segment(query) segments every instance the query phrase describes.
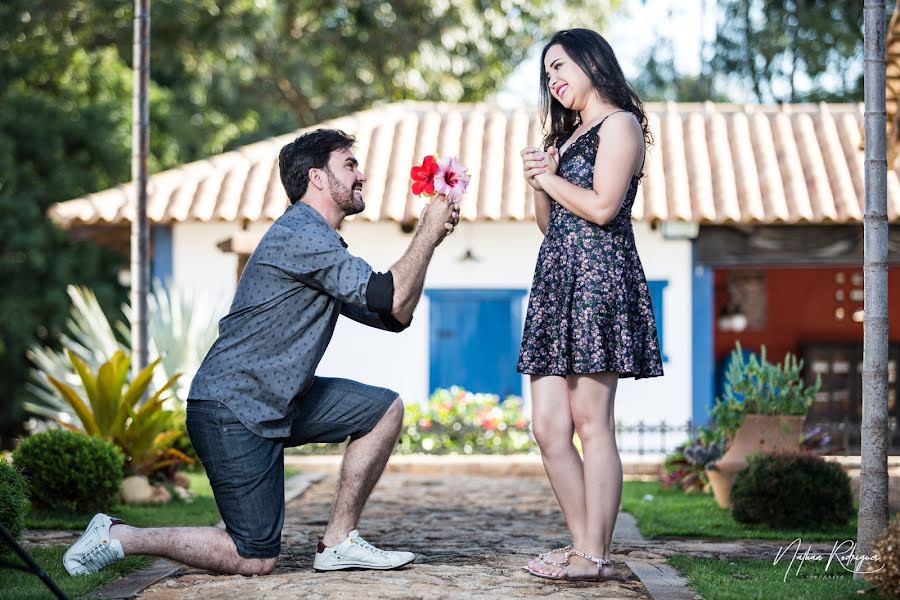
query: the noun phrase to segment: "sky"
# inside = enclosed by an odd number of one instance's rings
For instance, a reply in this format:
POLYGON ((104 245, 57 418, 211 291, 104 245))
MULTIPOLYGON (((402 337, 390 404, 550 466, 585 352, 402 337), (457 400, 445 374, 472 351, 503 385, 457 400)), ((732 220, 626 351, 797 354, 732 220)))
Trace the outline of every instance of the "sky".
MULTIPOLYGON (((612 17, 606 31, 601 32, 609 41, 628 80, 636 78, 643 59, 661 35, 671 36, 675 48, 676 62, 679 72, 691 74, 698 73, 700 69, 700 47, 702 38, 712 39, 715 34, 714 0, 707 0, 708 7, 704 18, 702 0, 646 0, 643 4, 634 0, 626 0, 624 9, 612 17)), ((536 105, 540 102, 536 81, 539 75, 540 44, 515 70, 495 100, 502 106, 511 107, 523 104, 536 105)))

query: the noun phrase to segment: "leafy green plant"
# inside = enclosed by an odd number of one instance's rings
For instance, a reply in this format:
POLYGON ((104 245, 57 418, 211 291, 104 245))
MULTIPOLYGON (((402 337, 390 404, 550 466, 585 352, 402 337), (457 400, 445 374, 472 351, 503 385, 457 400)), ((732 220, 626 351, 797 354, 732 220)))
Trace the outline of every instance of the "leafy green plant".
POLYGON ((823 528, 828 526, 846 524, 853 513, 853 501, 849 478, 839 464, 806 454, 764 454, 758 453, 748 457, 748 466, 738 472, 731 491, 732 515, 736 521, 751 524, 763 524, 773 527, 823 528))
MULTIPOLYGON (((0 522, 14 538, 18 537, 23 529, 29 504, 29 486, 27 480, 16 467, 5 460, 0 459, 0 522)), ((5 544, 0 540, 0 552, 5 544)))
POLYGON ((742 423, 746 414, 781 415, 805 415, 821 385, 821 379, 818 375, 813 385, 805 385, 801 375, 803 362, 788 352, 782 364, 769 363, 766 358, 766 350, 764 345, 758 357, 754 352, 745 359, 739 342, 731 355, 731 361, 726 376, 723 396, 717 399, 712 412, 717 427, 730 441, 742 423))
POLYGON ((663 466, 665 471, 661 478, 662 483, 667 487, 677 486, 686 492, 695 490, 708 491, 708 477, 705 471, 706 467, 713 463, 721 457, 724 447, 724 441, 717 430, 705 427, 701 427, 694 439, 676 448, 674 452, 666 456, 663 466))
POLYGON ((126 472, 144 475, 184 462, 194 462, 191 458, 173 446, 184 433, 178 426, 178 412, 163 408, 167 398, 163 395, 174 383, 179 375, 175 374, 151 396, 141 403, 160 359, 155 360, 141 371, 130 384, 126 381, 129 371, 130 359, 124 352, 118 351, 99 367, 96 376, 77 355, 69 351, 68 356, 81 381, 87 400, 86 402, 71 386, 48 374, 47 378, 71 406, 87 434, 116 443, 126 456, 126 472))
POLYGON ((113 443, 78 432, 61 429, 53 429, 33 435, 23 440, 13 453, 14 462, 30 482, 32 503, 35 508, 86 513, 108 510, 118 495, 123 475, 124 456, 113 443))
MULTIPOLYGON (((129 352, 130 324, 110 321, 93 292, 87 288, 69 285, 67 290, 71 303, 67 332, 60 336, 62 351, 34 345, 28 352, 28 357, 37 368, 32 370, 28 388, 34 398, 24 406, 32 414, 46 418, 64 418, 67 414, 74 417, 71 406, 53 385, 47 383, 46 373, 64 382, 81 395, 85 390, 77 373, 72 371, 68 353, 74 353, 94 371, 117 351, 129 352)), ((156 281, 148 298, 149 353, 161 357, 160 370, 154 371, 153 384, 160 388, 177 373, 186 374, 172 385, 172 400, 185 399, 192 378, 215 339, 218 331, 217 321, 226 308, 221 303, 211 302, 195 294, 177 289, 171 283, 164 285, 156 281)), ((130 323, 133 311, 126 303, 121 309, 130 323)))
POLYGON ((537 450, 529 429, 529 420, 523 409, 522 398, 511 396, 501 403, 499 396, 491 394, 475 394, 455 386, 448 389, 437 389, 425 405, 411 404, 406 407, 404 425, 398 445, 398 452, 406 454, 420 452, 438 454, 460 453, 464 454, 517 453, 537 450))

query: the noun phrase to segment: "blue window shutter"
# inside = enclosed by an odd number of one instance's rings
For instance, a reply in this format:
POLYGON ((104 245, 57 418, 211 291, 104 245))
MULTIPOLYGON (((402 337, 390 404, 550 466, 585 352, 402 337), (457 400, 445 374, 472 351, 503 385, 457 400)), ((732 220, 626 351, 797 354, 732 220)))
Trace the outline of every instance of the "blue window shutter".
POLYGON ((648 280, 647 283, 650 291, 657 331, 661 355, 664 362, 668 362, 668 358, 665 352, 664 337, 664 316, 663 293, 664 288, 668 285, 668 280, 648 280))

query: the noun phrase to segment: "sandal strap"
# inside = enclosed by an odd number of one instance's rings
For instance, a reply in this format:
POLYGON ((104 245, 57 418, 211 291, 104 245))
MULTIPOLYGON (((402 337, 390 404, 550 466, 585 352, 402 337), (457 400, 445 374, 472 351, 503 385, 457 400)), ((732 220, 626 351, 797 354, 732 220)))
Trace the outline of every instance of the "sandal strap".
POLYGON ((569 554, 573 555, 578 556, 592 562, 598 566, 598 569, 605 565, 611 565, 612 561, 608 559, 599 558, 592 555, 587 554, 578 550, 573 547, 569 554))
POLYGON ((545 553, 538 554, 541 557, 545 557, 555 553, 560 553, 567 554, 573 550, 573 544, 566 545, 567 546, 551 550, 545 553))
POLYGON ((569 565, 569 558, 575 547, 571 544, 564 547, 552 550, 548 552, 539 554, 538 556, 539 560, 550 566, 561 568, 569 565), (549 555, 560 553, 564 555, 564 559, 560 561, 549 560, 549 555))

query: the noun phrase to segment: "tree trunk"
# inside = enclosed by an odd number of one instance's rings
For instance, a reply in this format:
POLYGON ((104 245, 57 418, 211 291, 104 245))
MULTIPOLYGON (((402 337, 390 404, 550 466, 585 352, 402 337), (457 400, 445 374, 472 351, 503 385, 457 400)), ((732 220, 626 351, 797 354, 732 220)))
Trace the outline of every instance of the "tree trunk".
POLYGON ((887 436, 888 432, 887 389, 888 324, 887 311, 887 275, 888 233, 886 194, 887 163, 886 158, 886 117, 885 8, 883 0, 864 0, 865 108, 865 206, 864 229, 864 280, 865 296, 863 378, 863 409, 861 435, 861 464, 857 555, 871 555, 874 543, 888 525, 887 436))
POLYGON ((132 176, 135 199, 135 209, 132 221, 131 240, 131 305, 133 313, 131 328, 132 373, 136 374, 148 364, 148 342, 147 301, 149 273, 149 227, 146 216, 149 136, 149 107, 148 103, 150 0, 134 0, 133 93, 132 162, 132 176))

